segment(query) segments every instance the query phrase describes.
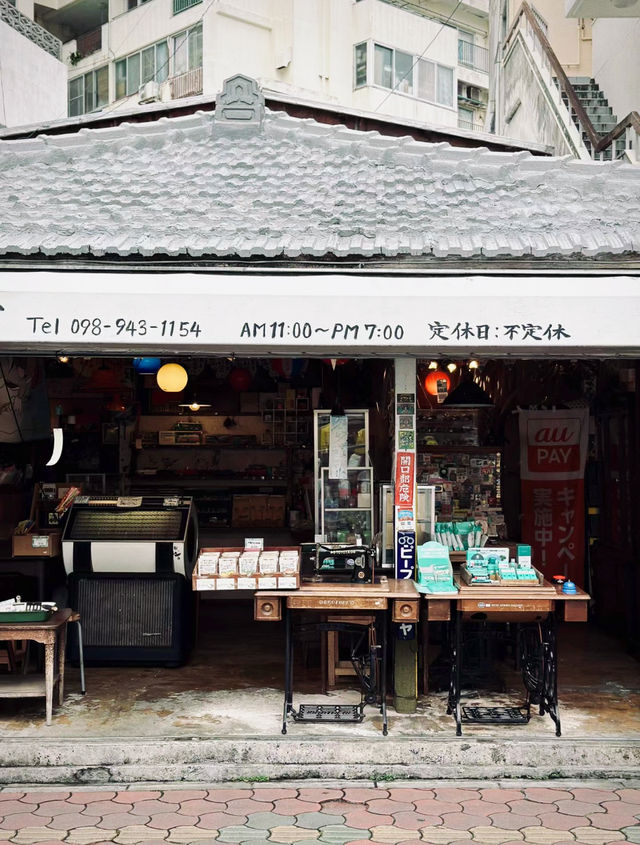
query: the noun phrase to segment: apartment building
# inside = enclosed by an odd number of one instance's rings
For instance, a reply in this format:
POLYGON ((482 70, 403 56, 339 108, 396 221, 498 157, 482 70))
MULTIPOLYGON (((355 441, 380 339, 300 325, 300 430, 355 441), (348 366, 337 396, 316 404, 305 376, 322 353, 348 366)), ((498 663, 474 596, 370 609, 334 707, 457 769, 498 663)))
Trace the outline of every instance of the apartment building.
POLYGON ((177 100, 200 96, 212 100, 228 77, 240 71, 257 79, 264 90, 315 103, 373 113, 390 118, 471 131, 483 130, 488 96, 488 0, 298 0, 39 0, 16 0, 17 8, 62 41, 61 59, 68 70, 68 117, 98 111, 130 110, 140 103, 177 100))

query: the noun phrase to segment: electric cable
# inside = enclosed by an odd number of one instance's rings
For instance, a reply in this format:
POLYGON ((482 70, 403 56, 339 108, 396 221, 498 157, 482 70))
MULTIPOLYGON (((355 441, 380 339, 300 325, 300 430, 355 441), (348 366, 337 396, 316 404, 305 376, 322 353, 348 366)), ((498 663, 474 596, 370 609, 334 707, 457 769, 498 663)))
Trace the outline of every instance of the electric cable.
POLYGON ((449 16, 442 24, 434 36, 404 75, 400 77, 378 105, 372 112, 377 112, 391 95, 396 92, 397 87, 411 74, 418 63, 423 57, 441 33, 451 20, 464 0, 459 0, 449 16))

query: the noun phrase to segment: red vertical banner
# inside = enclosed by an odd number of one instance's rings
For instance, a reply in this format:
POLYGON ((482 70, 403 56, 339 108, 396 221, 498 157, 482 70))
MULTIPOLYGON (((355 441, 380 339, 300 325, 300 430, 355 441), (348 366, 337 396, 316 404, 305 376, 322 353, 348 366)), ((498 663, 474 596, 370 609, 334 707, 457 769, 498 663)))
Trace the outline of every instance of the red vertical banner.
POLYGON ((587 455, 589 416, 587 408, 557 411, 520 411, 519 425, 520 435, 522 509, 522 540, 532 545, 535 566, 548 576, 561 573, 582 586, 584 578, 584 472, 587 455))
POLYGON ((415 452, 396 452, 395 502, 395 506, 400 507, 413 508, 414 504, 415 472, 415 452))

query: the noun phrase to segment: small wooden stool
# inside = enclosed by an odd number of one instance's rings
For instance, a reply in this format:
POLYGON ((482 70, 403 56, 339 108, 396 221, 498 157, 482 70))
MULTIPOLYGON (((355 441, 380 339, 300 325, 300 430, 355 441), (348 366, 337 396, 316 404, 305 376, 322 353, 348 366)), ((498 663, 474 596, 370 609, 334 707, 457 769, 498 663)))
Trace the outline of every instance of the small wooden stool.
MULTIPOLYGON (((356 673, 350 660, 340 660, 339 651, 339 633, 330 631, 326 635, 326 690, 336 689, 337 678, 347 676, 354 677, 356 673)), ((370 628, 369 639, 369 645, 371 645, 371 639, 372 627, 375 621, 375 616, 358 614, 348 615, 335 615, 330 616, 331 621, 367 626, 370 628)))

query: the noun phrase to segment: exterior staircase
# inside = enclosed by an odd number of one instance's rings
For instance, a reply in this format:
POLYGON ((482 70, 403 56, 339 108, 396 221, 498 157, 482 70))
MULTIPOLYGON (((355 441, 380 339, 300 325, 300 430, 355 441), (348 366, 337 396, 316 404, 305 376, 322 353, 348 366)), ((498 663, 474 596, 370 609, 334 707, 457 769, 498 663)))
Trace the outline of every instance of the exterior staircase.
MULTIPOLYGON (((516 115, 521 104, 517 98, 519 89, 513 87, 510 68, 512 61, 516 81, 520 80, 523 67, 536 79, 537 85, 531 101, 532 108, 541 110, 541 132, 546 135, 558 154, 570 154, 582 160, 624 161, 640 167, 640 113, 634 110, 620 120, 613 113, 606 98, 594 79, 582 77, 568 78, 529 2, 523 0, 511 28, 502 45, 501 90, 512 95, 505 98, 503 122, 508 123, 516 115)), ((525 120, 520 127, 529 130, 530 124, 525 120)), ((531 114, 525 109, 524 114, 531 114)))
MULTIPOLYGON (((569 80, 597 135, 602 138, 609 134, 618 124, 618 119, 611 109, 605 96, 594 79, 583 77, 574 77, 569 80)), ((625 153, 625 140, 624 136, 617 139, 609 146, 602 151, 600 156, 602 160, 620 159, 625 153)), ((580 123, 571 107, 569 99, 565 92, 561 90, 561 96, 565 105, 570 112, 574 123, 581 132, 582 139, 591 156, 595 158, 592 142, 587 132, 581 128, 580 123)))

